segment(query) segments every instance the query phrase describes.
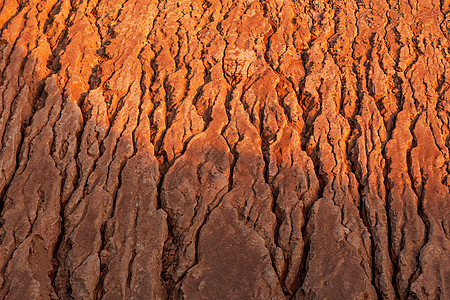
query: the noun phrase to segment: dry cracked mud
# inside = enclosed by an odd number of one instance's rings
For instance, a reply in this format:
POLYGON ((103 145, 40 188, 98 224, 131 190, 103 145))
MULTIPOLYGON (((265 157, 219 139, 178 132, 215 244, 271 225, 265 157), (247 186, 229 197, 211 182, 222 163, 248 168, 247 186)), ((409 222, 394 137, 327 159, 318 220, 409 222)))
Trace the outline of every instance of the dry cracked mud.
POLYGON ((0 137, 0 299, 450 299, 450 0, 233 0, 0 0, 0 137))

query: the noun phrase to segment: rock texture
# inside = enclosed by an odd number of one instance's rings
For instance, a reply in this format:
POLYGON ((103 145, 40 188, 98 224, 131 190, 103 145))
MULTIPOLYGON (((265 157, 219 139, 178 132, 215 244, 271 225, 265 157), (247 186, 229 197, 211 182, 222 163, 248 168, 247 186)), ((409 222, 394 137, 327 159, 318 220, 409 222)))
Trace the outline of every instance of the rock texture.
POLYGON ((450 299, 450 0, 284 0, 193 0, 0 0, 0 137, 0 299, 450 299))

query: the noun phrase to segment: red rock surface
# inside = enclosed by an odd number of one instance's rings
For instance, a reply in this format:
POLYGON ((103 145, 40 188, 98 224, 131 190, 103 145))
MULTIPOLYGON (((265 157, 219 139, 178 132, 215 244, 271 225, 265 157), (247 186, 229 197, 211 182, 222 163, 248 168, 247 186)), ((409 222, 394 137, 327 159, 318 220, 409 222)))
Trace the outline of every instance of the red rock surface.
POLYGON ((450 123, 450 0, 308 0, 206 0, 202 1, 168 0, 0 0, 0 138, 0 299, 450 299, 450 123))

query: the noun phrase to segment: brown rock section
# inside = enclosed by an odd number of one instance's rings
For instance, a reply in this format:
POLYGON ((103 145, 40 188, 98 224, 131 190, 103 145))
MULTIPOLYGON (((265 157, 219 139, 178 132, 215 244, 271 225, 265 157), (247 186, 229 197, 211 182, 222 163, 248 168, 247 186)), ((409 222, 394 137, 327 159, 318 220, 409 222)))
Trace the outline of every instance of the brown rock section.
POLYGON ((193 1, 151 0, 0 0, 0 138, 0 299, 450 299, 450 40, 450 1, 417 0, 350 0, 346 1, 216 0, 193 1))

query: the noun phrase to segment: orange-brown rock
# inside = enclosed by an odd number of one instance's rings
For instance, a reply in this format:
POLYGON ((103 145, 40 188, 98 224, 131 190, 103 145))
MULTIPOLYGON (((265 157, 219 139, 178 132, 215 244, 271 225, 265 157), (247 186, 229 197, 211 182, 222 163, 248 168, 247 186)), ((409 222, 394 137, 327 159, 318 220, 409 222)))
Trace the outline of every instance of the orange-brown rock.
POLYGON ((45 0, 0 0, 0 299, 450 299, 450 1, 412 0, 257 0, 45 0))

